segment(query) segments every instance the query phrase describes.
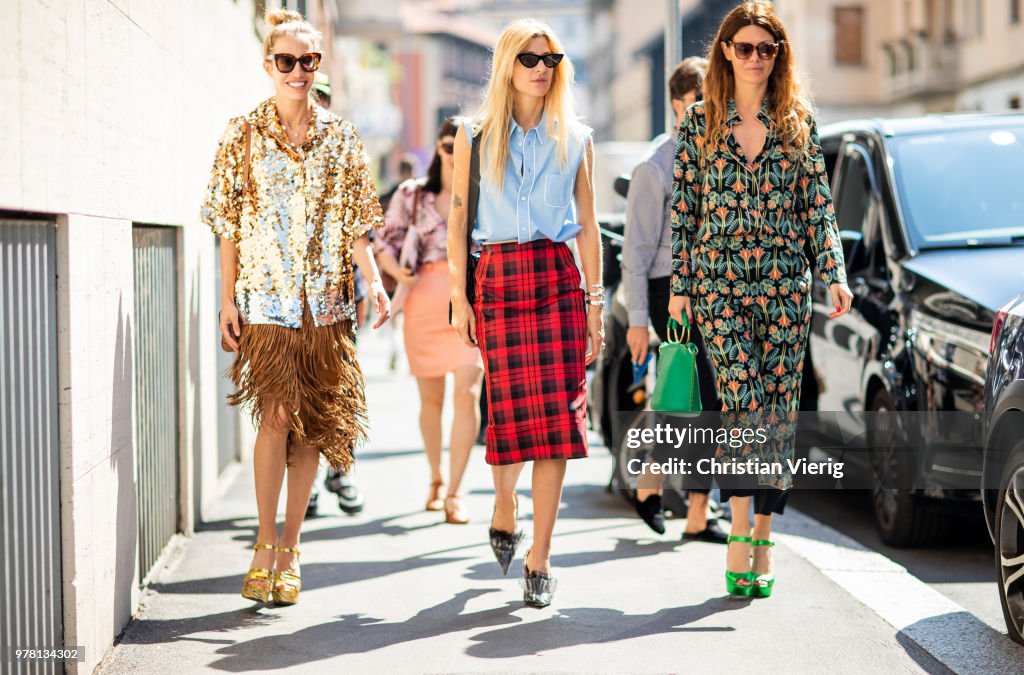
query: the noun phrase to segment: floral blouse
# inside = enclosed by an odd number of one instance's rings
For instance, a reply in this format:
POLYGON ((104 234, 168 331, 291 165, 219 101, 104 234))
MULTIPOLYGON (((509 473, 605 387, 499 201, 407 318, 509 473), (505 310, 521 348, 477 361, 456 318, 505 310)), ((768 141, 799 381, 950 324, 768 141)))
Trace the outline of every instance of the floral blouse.
POLYGON ((232 118, 220 139, 205 200, 201 209, 201 219, 218 236, 232 240, 238 245, 238 273, 235 288, 236 302, 245 322, 300 328, 305 300, 316 327, 355 319, 352 253, 352 242, 384 222, 375 188, 367 167, 363 145, 352 124, 315 105, 304 143, 298 149, 288 142, 277 114, 274 98, 270 98, 245 117, 232 118), (245 147, 244 120, 250 128, 249 190, 243 191, 245 147))
MULTIPOLYGON (((741 146, 731 133, 725 134, 720 143, 700 162, 706 128, 704 102, 689 107, 679 132, 672 203, 673 264, 672 295, 690 295, 696 277, 704 273, 692 256, 695 244, 720 237, 749 237, 758 247, 782 250, 790 254, 782 257, 784 270, 779 269, 779 257, 765 256, 765 264, 775 265, 762 276, 774 280, 795 274, 803 267, 794 256, 803 258, 805 241, 809 243, 822 279, 828 284, 846 281, 845 268, 824 159, 815 125, 811 124, 810 147, 804 162, 790 159, 791 148, 775 134, 775 125, 768 113, 767 97, 757 117, 769 131, 759 156, 747 162, 741 146)), ((734 100, 728 102, 726 127, 742 122, 734 100)))
POLYGON ((400 185, 390 203, 385 218, 386 224, 381 232, 376 236, 375 245, 398 259, 409 228, 415 226, 417 239, 417 268, 429 263, 447 260, 447 223, 436 207, 436 194, 420 188, 417 193, 419 182, 415 180, 408 180, 400 185), (419 203, 416 209, 416 223, 411 223, 414 199, 418 199, 419 203))

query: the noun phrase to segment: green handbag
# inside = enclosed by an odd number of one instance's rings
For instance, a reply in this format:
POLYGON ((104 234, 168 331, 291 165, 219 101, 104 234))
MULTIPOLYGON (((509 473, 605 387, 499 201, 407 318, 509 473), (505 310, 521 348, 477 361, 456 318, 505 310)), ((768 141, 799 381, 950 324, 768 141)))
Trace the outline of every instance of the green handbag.
POLYGON ((696 362, 697 346, 689 340, 690 325, 684 313, 685 325, 681 327, 674 319, 670 318, 667 325, 668 340, 659 346, 655 387, 651 399, 651 408, 655 411, 673 413, 700 413, 702 409, 698 383, 696 362), (683 340, 678 339, 680 328, 683 332, 683 340))

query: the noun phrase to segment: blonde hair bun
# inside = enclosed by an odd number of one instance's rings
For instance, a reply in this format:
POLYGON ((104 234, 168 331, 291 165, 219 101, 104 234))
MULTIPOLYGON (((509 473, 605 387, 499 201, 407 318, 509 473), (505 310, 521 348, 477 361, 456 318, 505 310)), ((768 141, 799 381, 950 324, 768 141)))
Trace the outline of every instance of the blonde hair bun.
POLYGON ((277 38, 283 35, 288 35, 307 38, 310 42, 314 49, 320 49, 322 41, 322 35, 298 12, 287 10, 275 10, 265 13, 265 20, 270 28, 264 39, 264 56, 269 56, 273 51, 273 47, 277 38))
POLYGON ((265 18, 266 23, 272 27, 285 23, 294 22, 300 22, 304 21, 303 16, 297 12, 289 10, 274 10, 266 13, 265 18))

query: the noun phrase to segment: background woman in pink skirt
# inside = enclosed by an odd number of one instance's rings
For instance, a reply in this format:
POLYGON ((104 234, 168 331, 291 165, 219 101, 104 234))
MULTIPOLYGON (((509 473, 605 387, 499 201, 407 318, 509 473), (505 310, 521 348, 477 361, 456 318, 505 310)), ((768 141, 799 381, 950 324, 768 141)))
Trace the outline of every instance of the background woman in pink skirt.
POLYGON ((404 342, 410 370, 417 380, 421 399, 420 425, 431 473, 431 484, 426 509, 434 511, 444 509, 446 523, 465 524, 469 519, 460 494, 460 485, 480 424, 479 400, 483 369, 480 351, 466 345, 447 321, 450 287, 447 257, 447 226, 454 166, 453 151, 457 126, 446 120, 440 130, 433 159, 425 179, 407 181, 399 186, 388 207, 385 226, 375 244, 378 262, 382 270, 393 276, 400 285, 395 297, 397 308, 404 312, 404 342), (441 415, 445 391, 445 375, 454 372, 454 417, 450 440, 450 483, 446 492, 441 471, 442 435, 441 415))

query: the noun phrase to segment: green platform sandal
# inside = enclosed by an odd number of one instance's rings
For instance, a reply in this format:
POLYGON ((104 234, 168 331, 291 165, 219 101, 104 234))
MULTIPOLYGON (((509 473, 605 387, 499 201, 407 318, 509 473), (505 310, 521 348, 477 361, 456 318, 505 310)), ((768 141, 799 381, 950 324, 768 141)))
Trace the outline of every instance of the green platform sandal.
MULTIPOLYGON (((751 595, 753 597, 766 598, 771 596, 775 579, 773 573, 769 572, 764 574, 757 574, 751 573, 752 580, 751 595)), ((776 543, 769 540, 752 540, 752 547, 764 546, 769 547, 774 547, 776 543)))
MULTIPOLYGON (((750 597, 753 585, 753 579, 750 571, 742 572, 733 572, 728 570, 725 571, 726 587, 727 591, 731 596, 744 597, 750 597)), ((748 536, 735 536, 729 535, 727 543, 737 542, 744 543, 752 543, 752 538, 748 536)))

